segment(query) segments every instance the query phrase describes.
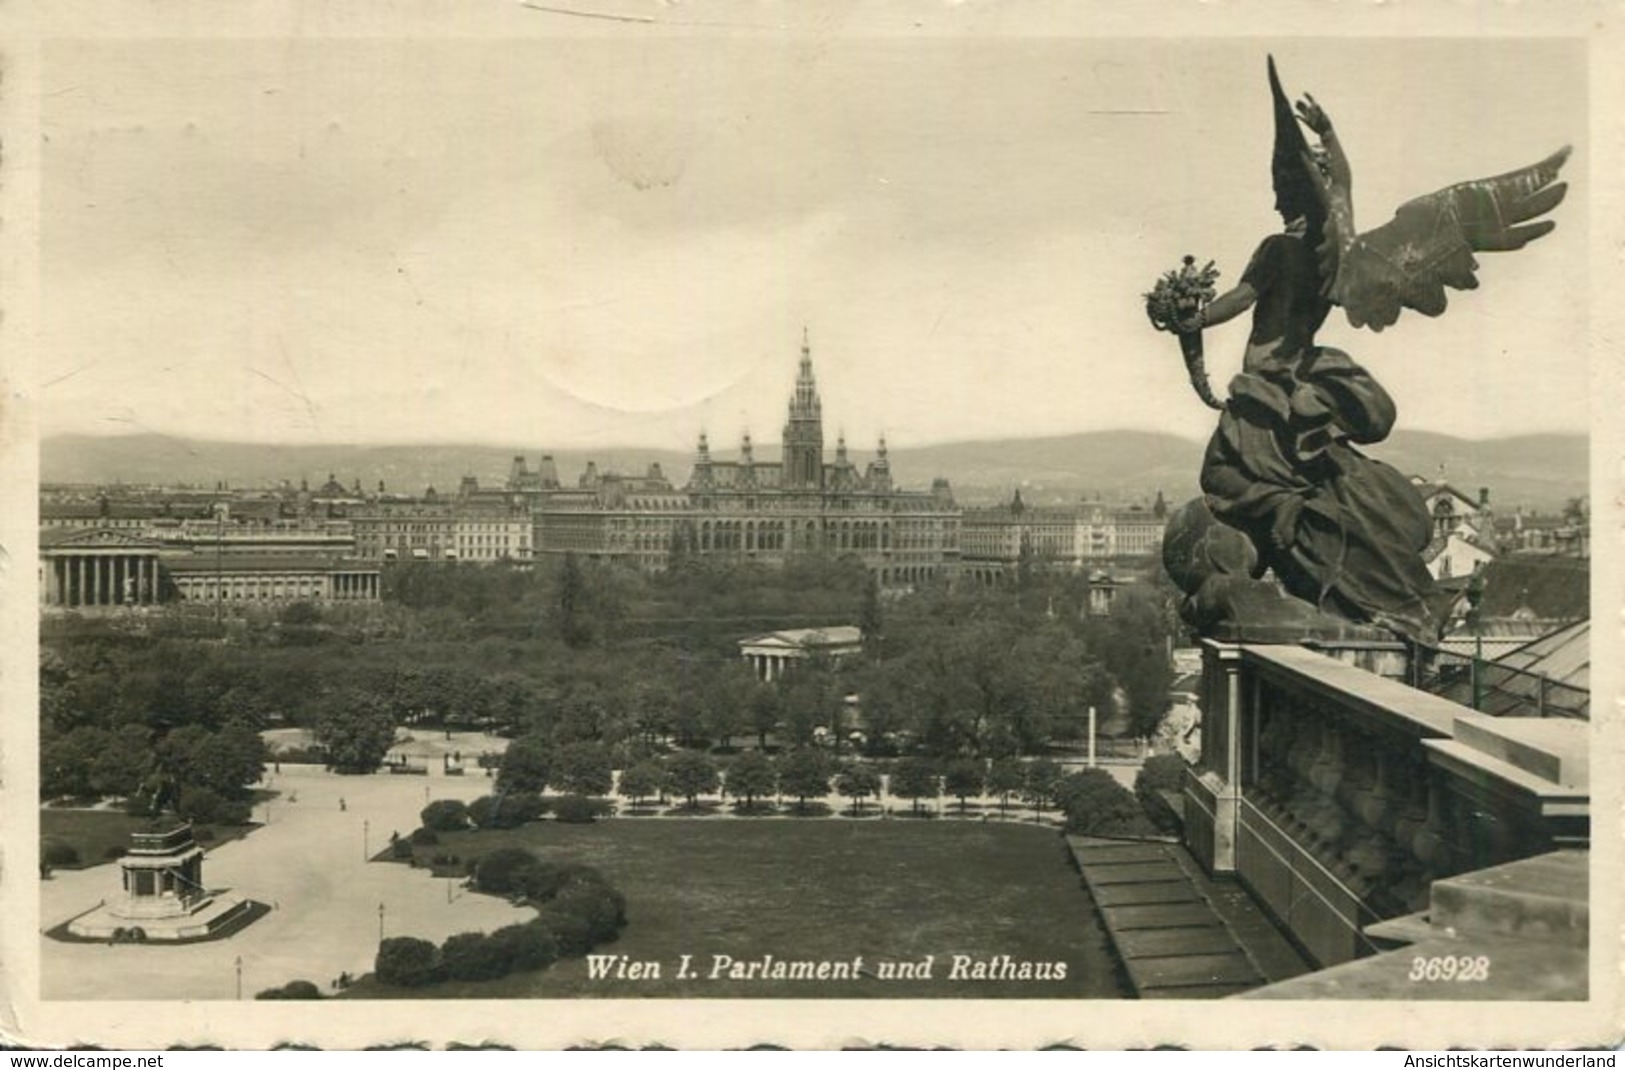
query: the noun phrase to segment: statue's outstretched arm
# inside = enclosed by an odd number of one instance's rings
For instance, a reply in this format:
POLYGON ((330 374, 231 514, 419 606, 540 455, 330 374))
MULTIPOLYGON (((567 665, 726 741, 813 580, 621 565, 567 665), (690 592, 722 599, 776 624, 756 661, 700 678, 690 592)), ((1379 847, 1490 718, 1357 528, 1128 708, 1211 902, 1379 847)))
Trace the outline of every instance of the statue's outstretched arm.
POLYGON ((1243 281, 1230 290, 1216 298, 1201 310, 1195 318, 1193 329, 1199 329, 1224 323, 1248 311, 1257 301, 1258 293, 1251 283, 1243 281))

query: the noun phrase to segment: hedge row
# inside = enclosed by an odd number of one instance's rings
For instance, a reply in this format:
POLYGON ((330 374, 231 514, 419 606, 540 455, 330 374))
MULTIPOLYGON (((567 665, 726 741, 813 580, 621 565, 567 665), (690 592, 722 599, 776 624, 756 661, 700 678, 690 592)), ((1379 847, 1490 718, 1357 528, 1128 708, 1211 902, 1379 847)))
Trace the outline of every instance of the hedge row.
POLYGON ((446 981, 491 981, 513 972, 542 970, 560 958, 583 956, 599 944, 615 939, 626 920, 624 897, 596 870, 584 865, 548 863, 519 848, 498 849, 478 861, 473 884, 478 890, 525 900, 538 908, 538 917, 528 922, 510 925, 490 933, 468 932, 453 935, 437 948, 432 942, 412 937, 395 937, 380 942, 374 973, 381 983, 404 987, 422 987, 446 981))

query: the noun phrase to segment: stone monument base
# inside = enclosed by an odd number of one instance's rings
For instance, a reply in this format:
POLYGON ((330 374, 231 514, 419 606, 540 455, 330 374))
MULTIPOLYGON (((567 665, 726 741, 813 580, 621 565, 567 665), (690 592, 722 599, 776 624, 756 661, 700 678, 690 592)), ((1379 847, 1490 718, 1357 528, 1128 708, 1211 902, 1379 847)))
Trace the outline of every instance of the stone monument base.
POLYGON ((262 912, 254 901, 226 895, 204 897, 184 911, 158 916, 133 916, 122 912, 123 903, 102 904, 71 920, 65 928, 69 939, 140 943, 179 943, 221 938, 235 931, 262 912))

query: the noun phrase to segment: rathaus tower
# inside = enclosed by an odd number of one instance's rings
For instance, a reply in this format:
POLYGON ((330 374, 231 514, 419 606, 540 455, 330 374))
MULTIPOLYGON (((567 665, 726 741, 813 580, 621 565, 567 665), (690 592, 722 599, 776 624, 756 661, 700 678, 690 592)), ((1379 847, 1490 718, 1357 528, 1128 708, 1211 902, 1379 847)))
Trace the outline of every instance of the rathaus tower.
POLYGON ((783 434, 783 487, 788 490, 818 490, 823 488, 823 438, 820 401, 812 368, 809 342, 804 328, 799 371, 794 394, 789 404, 788 418, 783 434))

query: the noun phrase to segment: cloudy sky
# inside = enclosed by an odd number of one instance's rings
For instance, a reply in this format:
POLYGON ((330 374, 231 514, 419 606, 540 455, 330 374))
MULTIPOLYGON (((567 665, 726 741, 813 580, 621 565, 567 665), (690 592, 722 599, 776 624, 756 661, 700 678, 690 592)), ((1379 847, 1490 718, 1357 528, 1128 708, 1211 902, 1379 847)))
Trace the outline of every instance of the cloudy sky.
MULTIPOLYGON (((1230 283, 1260 238, 1276 227, 1267 167, 1272 134, 1264 55, 1274 51, 1290 92, 1312 91, 1333 117, 1354 164, 1358 221, 1376 227, 1405 198, 1532 162, 1566 142, 1577 147, 1556 233, 1521 253, 1483 256, 1482 285, 1435 322, 1411 314, 1382 336, 1354 331, 1335 313, 1320 339, 1356 354, 1397 396, 1404 425, 1473 436, 1586 426, 1587 78, 1584 48, 1569 41, 1475 41, 730 38, 673 39, 630 33, 559 40, 50 42, 43 53, 40 396, 43 433, 144 431, 273 442, 477 442, 531 448, 624 444, 688 448, 702 426, 717 444, 778 441, 803 326, 810 330, 829 434, 866 448, 882 431, 896 444, 1131 427, 1204 436, 1212 422, 1186 385, 1175 339, 1147 327, 1139 295, 1185 252, 1216 260, 1230 283)), ((1245 324, 1209 332, 1210 370, 1220 385, 1239 367, 1245 324)))

